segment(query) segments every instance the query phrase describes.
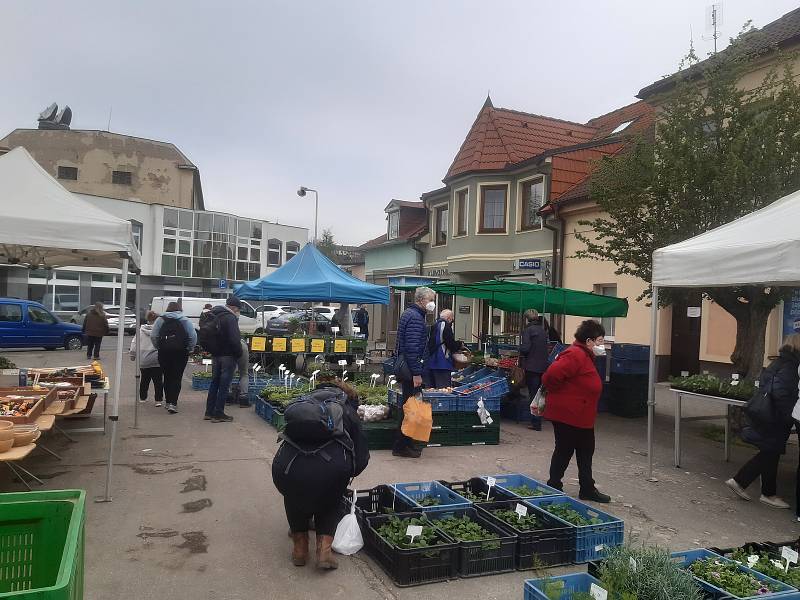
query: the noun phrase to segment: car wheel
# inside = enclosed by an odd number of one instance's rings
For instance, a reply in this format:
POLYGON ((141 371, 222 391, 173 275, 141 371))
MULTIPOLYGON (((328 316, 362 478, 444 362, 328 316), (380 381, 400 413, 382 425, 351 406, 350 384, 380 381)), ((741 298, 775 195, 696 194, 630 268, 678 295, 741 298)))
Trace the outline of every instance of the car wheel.
POLYGON ((254 331, 254 335, 263 335, 265 332, 263 328, 258 328, 254 331))
POLYGON ((65 343, 65 348, 68 350, 78 350, 82 348, 83 344, 81 337, 76 336, 72 336, 67 339, 65 343))

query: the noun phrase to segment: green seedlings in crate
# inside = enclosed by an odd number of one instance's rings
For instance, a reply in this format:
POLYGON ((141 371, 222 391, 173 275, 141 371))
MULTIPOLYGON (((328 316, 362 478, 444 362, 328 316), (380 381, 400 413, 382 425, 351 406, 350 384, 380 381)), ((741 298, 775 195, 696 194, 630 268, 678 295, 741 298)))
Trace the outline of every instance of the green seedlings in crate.
POLYGON ((422 548, 440 545, 444 543, 437 535, 435 530, 427 519, 421 518, 400 519, 396 517, 392 516, 382 525, 378 528, 377 532, 381 538, 391 545, 402 549, 422 548), (412 538, 405 534, 409 525, 417 525, 422 526, 422 533, 414 538, 412 544, 412 538))
POLYGON ((550 513, 576 526, 583 526, 594 525, 603 523, 603 520, 597 517, 587 518, 575 510, 571 508, 566 504, 555 503, 541 506, 539 507, 550 513))
POLYGON ((790 566, 789 570, 784 570, 784 561, 777 558, 771 558, 766 552, 757 552, 750 548, 738 548, 728 557, 745 565, 758 572, 785 583, 797 589, 800 585, 800 568, 790 566), (754 563, 748 560, 748 556, 756 556, 758 560, 754 563))
POLYGON ((428 507, 437 506, 441 504, 441 500, 439 498, 432 496, 425 496, 415 501, 421 506, 424 507, 428 507))
MULTIPOLYGON (((475 503, 482 502, 487 502, 487 498, 486 493, 476 494, 468 489, 466 490, 456 492, 466 499, 470 501, 475 503)), ((495 500, 495 496, 492 491, 489 495, 489 501, 495 500)))
POLYGON ((702 600, 704 594, 691 575, 673 561, 668 550, 655 546, 638 546, 624 545, 607 549, 604 560, 600 568, 599 578, 602 586, 609 591, 609 596, 619 600, 671 600, 679 598, 683 600, 702 600))
POLYGON ((514 494, 520 497, 532 497, 545 495, 545 492, 539 488, 535 489, 530 487, 526 484, 515 487, 504 487, 509 491, 514 494))
POLYGON ((760 581, 752 575, 739 569, 739 565, 733 562, 725 561, 712 557, 693 562, 688 569, 694 576, 736 597, 747 597, 768 594, 779 591, 776 585, 760 581))
MULTIPOLYGON (((489 531, 465 515, 462 517, 449 517, 435 521, 437 525, 453 538, 459 541, 468 542, 498 539, 499 536, 489 531)), ((480 546, 484 549, 500 549, 500 542, 488 542, 480 546)))
POLYGON ((491 511, 494 516, 512 526, 519 531, 529 531, 541 528, 541 525, 535 515, 531 514, 520 516, 515 510, 500 509, 496 509, 491 511))

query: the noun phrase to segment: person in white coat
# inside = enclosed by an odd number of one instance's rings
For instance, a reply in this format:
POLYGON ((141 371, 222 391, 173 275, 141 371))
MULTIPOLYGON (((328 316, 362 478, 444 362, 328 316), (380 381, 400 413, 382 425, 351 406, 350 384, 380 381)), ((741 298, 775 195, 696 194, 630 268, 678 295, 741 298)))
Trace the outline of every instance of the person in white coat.
MULTIPOLYGON (((140 343, 140 371, 139 402, 146 402, 148 398, 149 386, 152 380, 155 396, 155 407, 161 407, 163 402, 163 373, 158 358, 158 352, 154 346, 151 337, 154 323, 158 316, 154 311, 148 311, 146 315, 146 323, 141 325, 139 337, 140 343)), ((137 338, 135 335, 131 341, 130 354, 131 361, 135 361, 137 349, 136 342, 137 338)))

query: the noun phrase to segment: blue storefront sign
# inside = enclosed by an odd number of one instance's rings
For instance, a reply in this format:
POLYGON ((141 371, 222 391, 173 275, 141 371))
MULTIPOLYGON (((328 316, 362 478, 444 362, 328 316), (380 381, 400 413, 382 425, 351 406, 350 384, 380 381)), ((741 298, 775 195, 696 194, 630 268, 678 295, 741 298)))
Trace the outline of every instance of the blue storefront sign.
POLYGON ((228 285, 228 283, 226 279, 219 279, 219 281, 218 283, 219 289, 227 289, 228 285))
POLYGON ((794 288, 791 295, 784 303, 783 324, 783 335, 785 336, 800 332, 800 288, 794 288))
POLYGON ((521 270, 541 270, 542 266, 542 262, 541 259, 535 258, 529 258, 525 259, 519 259, 517 262, 517 268, 521 270))

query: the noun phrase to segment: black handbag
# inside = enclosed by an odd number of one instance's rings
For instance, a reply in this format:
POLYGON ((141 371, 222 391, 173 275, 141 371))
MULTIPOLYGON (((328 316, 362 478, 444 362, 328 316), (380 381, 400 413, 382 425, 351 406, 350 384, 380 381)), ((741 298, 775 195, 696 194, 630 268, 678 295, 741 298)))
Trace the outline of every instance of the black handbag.
POLYGON ((394 375, 398 381, 411 381, 413 377, 409 368, 406 358, 404 354, 400 354, 389 358, 383 363, 383 370, 386 375, 394 375))
POLYGON ((768 425, 776 421, 772 396, 773 381, 775 373, 771 366, 763 373, 768 377, 762 377, 761 385, 757 388, 745 407, 744 411, 747 417, 756 424, 768 425))

